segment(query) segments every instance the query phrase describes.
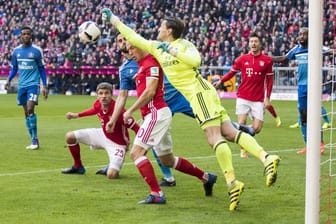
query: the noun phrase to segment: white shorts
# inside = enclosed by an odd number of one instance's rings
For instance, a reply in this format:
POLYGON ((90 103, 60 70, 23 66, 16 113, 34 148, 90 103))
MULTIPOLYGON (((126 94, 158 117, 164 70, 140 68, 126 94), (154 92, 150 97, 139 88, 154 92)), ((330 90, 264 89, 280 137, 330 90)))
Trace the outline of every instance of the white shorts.
POLYGON ((120 145, 115 143, 109 139, 105 136, 103 131, 102 128, 89 128, 87 129, 82 129, 74 131, 74 133, 78 142, 78 143, 82 143, 88 145, 89 145, 91 150, 100 149, 105 149, 108 155, 109 159, 109 169, 114 169, 120 171, 124 162, 125 156, 128 146, 126 145, 120 145))
POLYGON ((263 102, 259 102, 246 100, 241 98, 237 98, 236 103, 236 115, 248 114, 252 119, 255 118, 262 121, 264 120, 264 106, 263 102))
POLYGON ((170 126, 172 119, 172 115, 170 110, 167 106, 153 113, 151 113, 145 116, 142 124, 134 140, 134 144, 142 147, 147 150, 154 146, 156 152, 158 156, 166 155, 172 152, 172 139, 170 133, 170 126))

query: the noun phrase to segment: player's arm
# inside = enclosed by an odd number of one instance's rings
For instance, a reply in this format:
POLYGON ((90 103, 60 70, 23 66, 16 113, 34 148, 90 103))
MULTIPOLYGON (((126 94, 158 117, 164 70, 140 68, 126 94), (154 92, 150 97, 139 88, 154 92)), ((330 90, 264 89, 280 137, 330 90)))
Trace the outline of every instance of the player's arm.
POLYGON ((273 62, 287 62, 288 61, 288 57, 287 59, 286 55, 282 55, 284 56, 273 56, 271 57, 273 62))
POLYGON ((42 82, 43 87, 42 88, 42 92, 44 99, 47 99, 48 97, 48 89, 47 85, 46 72, 45 67, 42 65, 38 67, 40 74, 40 75, 42 82))
POLYGON ((264 106, 266 107, 270 105, 271 104, 270 101, 271 94, 273 86, 273 73, 268 73, 266 76, 266 92, 264 102, 264 106))
POLYGON ((14 53, 12 55, 11 64, 12 68, 8 76, 7 81, 5 84, 5 89, 8 90, 10 86, 11 80, 14 78, 18 71, 18 67, 16 57, 14 53))
POLYGON ((37 66, 39 71, 40 77, 42 81, 42 92, 44 99, 46 99, 48 98, 48 94, 47 79, 45 67, 44 65, 45 65, 43 57, 43 52, 41 48, 37 48, 39 49, 39 53, 36 59, 37 61, 37 66))
POLYGON ((110 133, 112 133, 114 130, 115 125, 122 112, 122 111, 125 106, 128 96, 128 90, 124 89, 122 90, 120 90, 119 93, 118 97, 117 97, 114 109, 112 116, 111 116, 109 121, 106 125, 106 131, 110 133))
POLYGON ((121 114, 118 119, 118 120, 123 126, 124 124, 126 128, 131 129, 136 133, 137 133, 140 127, 140 126, 136 121, 133 116, 127 120, 127 122, 128 123, 124 122, 123 116, 126 111, 126 109, 123 109, 121 114))
POLYGON ((223 83, 229 80, 234 76, 235 76, 238 71, 234 70, 231 67, 231 70, 225 74, 223 76, 221 79, 214 83, 213 84, 214 87, 216 88, 223 83))
POLYGON ((198 50, 197 51, 196 47, 191 44, 190 45, 185 47, 185 48, 180 47, 168 46, 168 53, 175 57, 179 60, 183 62, 183 63, 191 66, 192 67, 199 67, 201 63, 201 57, 198 50))
POLYGON ((69 112, 66 113, 66 118, 69 119, 75 119, 81 117, 96 115, 97 113, 96 109, 93 107, 91 108, 90 108, 81 112, 77 113, 69 112))
POLYGON ((156 46, 158 45, 158 41, 151 41, 144 38, 122 22, 120 20, 117 16, 113 14, 111 10, 107 8, 105 8, 101 10, 102 15, 102 19, 105 20, 109 21, 112 25, 116 27, 117 29, 127 40, 129 42, 134 46, 138 48, 146 51, 155 56, 155 52, 157 52, 156 46))
POLYGON ((150 77, 146 79, 146 88, 139 98, 136 101, 124 114, 124 120, 126 123, 128 119, 132 117, 132 115, 135 111, 139 109, 143 106, 149 103, 153 98, 156 92, 158 84, 159 79, 157 78, 150 77))

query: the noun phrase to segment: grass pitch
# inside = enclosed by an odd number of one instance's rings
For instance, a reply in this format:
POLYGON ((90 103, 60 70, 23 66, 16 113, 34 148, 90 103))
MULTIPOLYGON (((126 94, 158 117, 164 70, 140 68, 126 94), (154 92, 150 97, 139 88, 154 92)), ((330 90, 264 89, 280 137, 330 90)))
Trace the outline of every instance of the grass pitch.
MULTIPOLYGON (((82 160, 87 170, 86 175, 62 175, 60 169, 72 166, 72 158, 65 145, 64 136, 67 131, 88 127, 100 127, 97 117, 89 117, 69 121, 64 117, 67 111, 78 112, 91 106, 96 97, 51 95, 46 102, 41 99, 36 110, 38 117, 38 132, 41 148, 34 151, 26 150, 25 146, 30 144, 24 121, 22 108, 16 105, 16 94, 0 95, 2 103, 0 117, 1 128, 0 143, 1 148, 0 165, 0 223, 64 224, 71 223, 91 224, 106 223, 210 223, 214 224, 219 223, 270 223, 275 224, 304 223, 305 189, 305 156, 297 156, 295 152, 304 145, 299 129, 289 129, 288 126, 296 121, 297 117, 296 101, 274 101, 273 105, 282 119, 282 127, 275 128, 274 120, 267 111, 263 131, 255 138, 269 152, 279 154, 282 158, 277 182, 274 187, 266 188, 262 162, 254 158, 243 159, 239 157, 239 145, 232 144, 233 161, 237 178, 245 183, 245 191, 242 196, 241 203, 237 211, 233 212, 228 211, 229 202, 224 178, 220 170, 213 152, 207 144, 204 134, 198 127, 195 121, 181 114, 176 114, 173 119, 172 130, 175 154, 187 158, 196 165, 207 171, 215 173, 219 176, 212 197, 205 197, 201 183, 196 179, 175 171, 174 173, 178 186, 171 188, 163 188, 167 198, 167 205, 138 205, 137 202, 148 196, 149 190, 128 156, 121 172, 121 178, 117 180, 110 180, 100 175, 95 175, 96 170, 106 165, 108 159, 104 150, 90 151, 87 146, 81 145, 82 160)), ((237 120, 234 111, 235 100, 222 100, 222 103, 229 112, 232 119, 237 120)), ((321 224, 328 218, 328 209, 321 210, 321 224)), ((157 177, 161 179, 161 174, 157 165, 153 162, 157 177)), ((328 198, 321 198, 321 208, 326 206, 328 198)), ((129 98, 128 105, 133 102, 135 98, 129 98)), ((328 150, 322 159, 326 159, 329 155, 328 150)), ((326 188, 330 184, 320 184, 326 188)), ((335 177, 331 180, 334 187, 335 177)), ((134 115, 140 119, 140 113, 134 115)), ((326 133, 325 140, 330 138, 326 133)), ((150 152, 149 158, 154 159, 150 152)), ((322 168, 324 174, 327 169, 322 168)), ((131 131, 132 140, 134 135, 131 131)))

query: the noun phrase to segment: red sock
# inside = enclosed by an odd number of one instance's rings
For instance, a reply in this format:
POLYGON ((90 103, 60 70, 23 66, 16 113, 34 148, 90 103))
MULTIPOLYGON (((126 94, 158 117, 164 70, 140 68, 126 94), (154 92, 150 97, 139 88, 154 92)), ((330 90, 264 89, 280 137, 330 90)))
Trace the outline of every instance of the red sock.
POLYGON ((278 117, 277 116, 277 114, 274 109, 272 105, 268 106, 265 108, 271 113, 274 118, 278 117))
POLYGON ((74 160, 74 166, 75 168, 79 168, 83 166, 81 160, 80 152, 80 148, 79 144, 75 144, 77 145, 69 145, 68 147, 71 153, 74 160))
POLYGON ((192 176, 194 176, 201 180, 202 182, 205 180, 204 177, 205 172, 201 170, 197 167, 191 163, 187 160, 183 158, 180 157, 176 157, 177 161, 178 159, 175 169, 181 172, 188 174, 192 176))
POLYGON ((157 193, 159 195, 161 191, 161 190, 155 175, 154 170, 151 163, 150 162, 145 156, 142 156, 134 161, 135 164, 144 180, 146 181, 149 186, 151 190, 151 192, 157 193))

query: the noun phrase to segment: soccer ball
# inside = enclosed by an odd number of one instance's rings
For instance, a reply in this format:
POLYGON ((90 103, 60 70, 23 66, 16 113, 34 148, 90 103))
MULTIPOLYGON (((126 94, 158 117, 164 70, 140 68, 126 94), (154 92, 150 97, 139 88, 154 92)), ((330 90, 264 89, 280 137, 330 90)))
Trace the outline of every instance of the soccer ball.
POLYGON ((101 32, 98 26, 95 22, 91 21, 84 21, 79 27, 79 38, 81 42, 86 44, 93 43, 97 41, 101 34, 101 32))

